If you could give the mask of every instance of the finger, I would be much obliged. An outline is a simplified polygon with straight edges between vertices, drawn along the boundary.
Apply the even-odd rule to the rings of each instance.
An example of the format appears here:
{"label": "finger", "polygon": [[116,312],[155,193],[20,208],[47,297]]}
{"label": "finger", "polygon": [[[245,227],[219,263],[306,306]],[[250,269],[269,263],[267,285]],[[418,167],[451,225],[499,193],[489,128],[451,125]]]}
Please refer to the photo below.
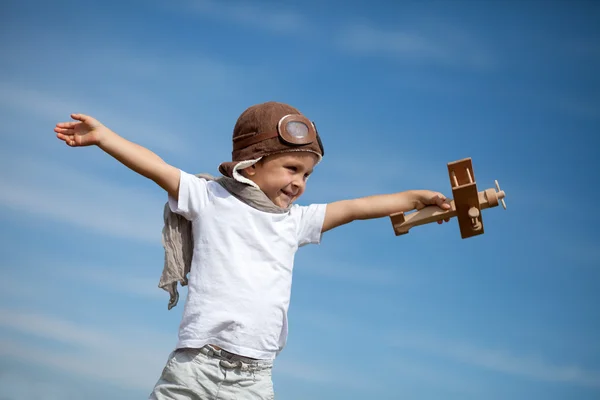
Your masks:
{"label": "finger", "polygon": [[77,113],[73,113],[72,115],[71,113],[71,118],[78,121],[82,121],[82,122],[91,117],[86,116],[88,115]]}
{"label": "finger", "polygon": [[57,133],[57,138],[66,142],[72,140],[72,136],[70,135],[66,135],[61,133]]}
{"label": "finger", "polygon": [[94,118],[84,114],[71,114],[71,118],[76,119],[74,120],[80,121],[86,123],[90,125],[94,125],[98,123],[97,122]]}
{"label": "finger", "polygon": [[445,209],[450,209],[450,205],[447,201],[447,199],[444,195],[440,194],[438,196],[437,204],[440,208]]}
{"label": "finger", "polygon": [[53,130],[57,133],[58,133],[66,135],[74,135],[75,133],[74,129],[68,128],[63,128],[57,127]]}
{"label": "finger", "polygon": [[441,208],[443,208],[444,200],[443,196],[439,195],[435,195],[433,199],[432,199],[434,204]]}
{"label": "finger", "polygon": [[56,127],[61,128],[69,129],[73,129],[74,127],[80,123],[81,122],[74,122],[70,121],[72,122],[61,122],[56,124]]}
{"label": "finger", "polygon": [[58,133],[57,136],[57,138],[64,141],[65,143],[66,144],[71,147],[76,147],[77,145],[76,140],[75,142],[74,136],[61,134],[62,133]]}

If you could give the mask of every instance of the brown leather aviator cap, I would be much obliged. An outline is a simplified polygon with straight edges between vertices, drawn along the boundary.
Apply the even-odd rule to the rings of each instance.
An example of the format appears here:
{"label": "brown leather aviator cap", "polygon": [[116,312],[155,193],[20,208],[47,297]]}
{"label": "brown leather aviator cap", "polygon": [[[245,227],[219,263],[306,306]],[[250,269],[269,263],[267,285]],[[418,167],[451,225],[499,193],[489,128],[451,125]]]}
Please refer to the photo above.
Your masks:
{"label": "brown leather aviator cap", "polygon": [[239,117],[234,128],[232,140],[233,144],[232,161],[223,163],[219,166],[219,170],[223,175],[231,177],[235,166],[242,161],[254,160],[266,156],[285,152],[300,151],[307,151],[316,154],[320,159],[324,156],[323,146],[314,123],[304,116],[295,108],[283,103],[275,102],[266,102],[249,107]]}

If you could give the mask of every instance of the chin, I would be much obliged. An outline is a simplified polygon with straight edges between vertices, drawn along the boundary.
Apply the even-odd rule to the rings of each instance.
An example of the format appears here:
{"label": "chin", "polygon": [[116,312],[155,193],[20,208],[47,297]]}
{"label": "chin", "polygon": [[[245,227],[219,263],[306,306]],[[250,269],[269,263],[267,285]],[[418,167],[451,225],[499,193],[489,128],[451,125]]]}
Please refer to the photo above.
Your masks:
{"label": "chin", "polygon": [[277,205],[281,208],[287,208],[293,204],[293,200],[288,202],[286,201],[279,201]]}

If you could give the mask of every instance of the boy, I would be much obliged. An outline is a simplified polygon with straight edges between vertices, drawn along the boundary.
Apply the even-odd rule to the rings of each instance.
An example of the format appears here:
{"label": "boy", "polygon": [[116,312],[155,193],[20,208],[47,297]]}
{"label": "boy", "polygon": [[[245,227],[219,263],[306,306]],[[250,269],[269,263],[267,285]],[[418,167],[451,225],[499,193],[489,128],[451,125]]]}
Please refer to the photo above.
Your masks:
{"label": "boy", "polygon": [[151,395],[151,399],[267,399],[274,398],[271,374],[273,360],[284,347],[287,336],[287,314],[290,296],[294,255],[299,247],[311,243],[318,244],[324,232],[355,220],[384,217],[393,213],[436,205],[444,209],[450,208],[442,194],[424,189],[307,206],[293,204],[304,192],[307,180],[324,155],[323,145],[314,124],[293,107],[281,103],[269,102],[250,107],[241,114],[234,128],[232,161],[222,163],[218,168],[224,177],[214,181],[196,177],[167,164],[154,153],[119,136],[91,117],[80,114],[70,116],[78,122],[57,123],[57,137],[72,147],[96,145],[129,168],[154,181],[167,192],[169,209],[191,221],[193,241],[193,255],[188,284],[189,290],[179,331],[179,341]]}

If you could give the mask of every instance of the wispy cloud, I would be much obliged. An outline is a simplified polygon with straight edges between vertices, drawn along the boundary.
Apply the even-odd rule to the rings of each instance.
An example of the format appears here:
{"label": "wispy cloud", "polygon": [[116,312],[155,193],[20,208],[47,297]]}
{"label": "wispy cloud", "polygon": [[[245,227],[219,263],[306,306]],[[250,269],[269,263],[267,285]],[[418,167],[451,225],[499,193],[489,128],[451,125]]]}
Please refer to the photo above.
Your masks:
{"label": "wispy cloud", "polygon": [[[51,350],[47,347],[33,345],[28,342],[2,337],[0,344],[0,354],[4,357],[9,357],[20,361],[67,372],[80,376],[86,376],[97,380],[126,388],[143,389],[150,391],[154,383],[159,376],[163,364],[166,359],[165,352],[159,355],[156,346],[149,349],[120,348],[120,352],[116,352],[111,349],[105,349],[101,351],[96,351],[93,355],[87,354],[69,354],[64,351]],[[155,353],[153,362],[148,362],[151,353]],[[135,345],[134,341],[128,343]]]}
{"label": "wispy cloud", "polygon": [[484,384],[474,379],[461,371],[440,367],[432,362],[424,362],[416,357],[402,356],[397,356],[393,363],[389,367],[395,375],[411,382],[419,382],[424,383],[429,387],[436,387],[443,388],[444,392],[454,392],[474,398],[486,398]]}
{"label": "wispy cloud", "polygon": [[[442,191],[450,187],[444,161],[436,163],[423,151],[413,149],[401,150],[395,147],[373,146],[373,148],[348,155],[344,157],[334,156],[324,159],[321,164],[316,167],[315,172],[308,182],[306,192],[301,201],[326,202],[348,199],[411,189],[419,189],[424,187]],[[332,176],[336,179],[326,179]]]}
{"label": "wispy cloud", "polygon": [[107,348],[112,347],[115,343],[114,338],[106,333],[99,332],[93,329],[87,328],[75,323],[41,314],[29,312],[22,310],[0,309],[0,325],[6,328],[10,328],[25,333],[38,335],[42,337],[63,343],[76,347],[92,347]]}
{"label": "wispy cloud", "polygon": [[62,370],[109,382],[122,387],[144,389],[149,391],[158,377],[169,352],[174,344],[174,338],[167,335],[162,335],[140,327],[112,327],[110,331],[86,326],[56,317],[25,310],[14,310],[0,309],[0,327],[58,342],[68,345],[70,349],[59,351],[47,346],[37,346],[25,341],[12,339],[6,335],[0,342],[0,354],[26,362]]}
{"label": "wispy cloud", "polygon": [[[113,299],[106,304],[111,304],[115,301],[125,304],[134,299],[140,299],[146,307],[155,312],[165,310],[169,297],[168,293],[158,287],[160,273],[158,264],[153,268],[145,268],[151,272],[145,274],[139,272],[141,268],[128,268],[128,266],[118,266],[112,265],[106,268],[99,265],[89,265],[67,266],[63,263],[54,262],[47,260],[36,261],[36,265],[42,265],[42,269],[36,270],[25,267],[26,263],[16,266],[12,265],[8,267],[4,265],[5,270],[0,270],[0,303],[5,304],[49,304],[41,299],[50,297],[61,302],[72,302],[72,292],[62,288],[75,286],[89,294],[84,300],[88,301],[92,296],[91,292],[101,293],[104,298]],[[185,298],[188,288],[179,288],[181,299]],[[121,318],[123,314],[118,310],[112,310],[114,318]],[[28,271],[17,278],[15,271]],[[168,318],[177,318],[172,313]],[[57,286],[57,281],[62,283]]]}
{"label": "wispy cloud", "polygon": [[[170,47],[156,48],[151,52],[135,46],[116,45],[96,48],[93,57],[86,61],[88,65],[80,66],[106,73],[111,70],[112,74],[110,81],[113,85],[110,92],[115,91],[112,97],[130,99],[129,109],[145,108],[155,105],[152,121],[159,117],[168,117],[170,122],[177,124],[179,107],[175,107],[171,104],[173,97],[186,99],[191,98],[198,102],[199,93],[209,93],[212,101],[223,98],[229,99],[233,96],[241,96],[253,82],[246,77],[250,75],[257,79],[266,75],[255,63],[238,61],[233,63],[223,61],[216,55],[200,50],[188,51],[174,50]],[[107,62],[107,60],[118,60],[118,62]],[[145,98],[147,94],[151,95],[151,99]],[[156,95],[163,90],[164,95]],[[148,86],[153,89],[147,92]]]}
{"label": "wispy cloud", "polygon": [[591,62],[596,63],[600,63],[600,45],[598,39],[598,35],[590,37],[583,35],[579,37],[565,37],[557,38],[555,44],[558,44],[557,48],[567,57],[576,57],[583,63]]}
{"label": "wispy cloud", "polygon": [[570,268],[577,266],[583,266],[597,268],[600,264],[600,248],[598,245],[598,237],[594,238],[585,238],[581,237],[573,238],[573,236],[565,236],[564,239],[554,245],[553,250],[557,256],[564,257],[564,260],[569,260],[566,264]]}
{"label": "wispy cloud", "polygon": [[165,305],[169,295],[163,290],[158,287],[159,277],[158,271],[155,276],[147,276],[133,275],[127,266],[113,266],[106,268],[98,265],[76,266],[69,266],[59,265],[50,267],[49,263],[46,263],[48,268],[52,270],[54,276],[59,277],[59,276],[68,281],[73,280],[77,282],[103,288],[129,296],[133,295],[143,298],[165,300]]}
{"label": "wispy cloud", "polygon": [[[58,351],[49,346],[39,346],[20,340],[16,340],[7,335],[0,336],[0,355],[36,365],[54,368],[109,383],[126,388],[150,390],[159,375],[163,365],[174,342],[170,336],[158,334],[150,329],[141,327],[113,327],[109,330],[90,327],[64,319],[26,310],[9,310],[0,308],[0,329],[5,332],[11,330],[65,344],[70,348]],[[372,382],[357,373],[354,378],[349,378],[349,371],[340,373],[338,367],[328,366],[317,368],[311,363],[280,361],[277,368],[277,374],[299,381],[315,383],[330,383],[335,385],[365,389],[372,386]]]}
{"label": "wispy cloud", "polygon": [[0,385],[1,391],[0,398],[4,400],[37,400],[41,399],[48,400],[60,400],[72,398],[77,398],[77,390],[65,385],[47,380],[43,381],[32,379],[31,373],[27,376],[15,372],[7,371],[5,367],[4,370],[0,370]]}
{"label": "wispy cloud", "polygon": [[[162,224],[162,205],[167,199],[160,201],[160,190],[155,197],[142,193],[138,190],[103,180],[97,176],[82,172],[48,160],[17,157],[4,153],[0,163],[3,169],[14,171],[14,174],[0,174],[0,204],[25,213],[40,215],[60,223],[67,223],[113,236],[154,243],[159,243]],[[132,202],[123,200],[135,198]]]}
{"label": "wispy cloud", "polygon": [[380,28],[364,23],[359,23],[354,25],[350,25],[340,31],[336,39],[337,45],[343,50],[352,54],[368,56],[386,56],[408,61],[423,63],[431,63],[452,66],[462,66],[480,69],[489,68],[495,64],[491,53],[470,36],[449,28],[442,34],[432,34],[419,30],[396,30]]}
{"label": "wispy cloud", "polygon": [[254,3],[235,1],[222,2],[209,0],[185,0],[183,8],[191,10],[203,15],[218,19],[223,21],[227,21],[278,34],[294,34],[311,31],[309,21],[298,12],[294,11],[287,11],[280,7],[271,7],[267,5],[261,5]]}
{"label": "wispy cloud", "polygon": [[312,364],[305,364],[298,362],[280,361],[277,365],[277,369],[276,373],[281,373],[281,374],[301,381],[313,383],[328,383],[332,381],[332,378],[330,373],[330,369],[319,368]]}
{"label": "wispy cloud", "polygon": [[[311,331],[315,329],[320,332],[336,337],[351,331],[354,338],[358,334],[364,337],[364,341],[358,340],[362,343],[374,342],[378,343],[378,350],[394,359],[393,363],[380,359],[381,364],[385,371],[393,374],[402,380],[417,381],[443,388],[445,390],[463,393],[481,393],[482,386],[475,382],[464,373],[441,368],[431,363],[423,361],[422,357],[414,356],[398,355],[396,349],[390,348],[384,340],[380,340],[382,333],[372,329],[362,323],[346,319],[337,314],[317,309],[305,310],[295,312],[296,323],[308,326]],[[289,363],[285,362],[286,372],[306,381],[322,382],[327,379],[331,383],[348,383],[356,381],[347,376],[343,377],[328,373],[329,370],[344,370],[345,366],[318,369],[306,367],[302,362]],[[379,382],[364,382],[363,377],[356,376],[357,380],[362,383],[355,387],[361,389],[367,384],[370,388],[379,387],[385,390],[386,384]],[[361,347],[356,350],[361,352]],[[331,359],[327,358],[325,363]]]}
{"label": "wispy cloud", "polygon": [[[161,127],[156,123],[148,123],[141,118],[135,119],[130,117],[129,113],[119,112],[111,110],[76,95],[70,96],[64,93],[53,93],[41,90],[18,86],[14,84],[0,81],[0,106],[5,109],[24,113],[28,118],[28,124],[33,117],[43,121],[57,122],[70,120],[70,113],[85,113],[95,116],[105,122],[109,121],[120,130],[127,133],[128,137],[132,140],[140,142],[155,149],[172,152],[178,151],[186,148],[183,139],[170,129]],[[34,138],[49,140],[52,135],[53,125],[48,124],[47,130],[35,130],[27,132],[27,140]]]}
{"label": "wispy cloud", "polygon": [[405,283],[405,279],[399,277],[399,274],[392,268],[385,269],[377,265],[369,265],[345,264],[339,260],[333,261],[319,259],[314,261],[304,262],[297,268],[296,273],[302,274],[306,273],[339,282],[359,283],[364,285],[387,286],[396,286],[401,279]]}
{"label": "wispy cloud", "polygon": [[[369,22],[352,23],[348,21],[339,26],[337,24],[324,30],[320,27],[312,24],[310,19],[300,10],[274,8],[254,3],[230,2],[223,3],[211,0],[184,0],[182,10],[189,10],[210,18],[237,24],[261,31],[299,36],[312,36],[323,44],[348,53],[361,56],[387,56],[416,62],[468,67],[478,69],[486,69],[495,65],[496,61],[490,50],[486,48],[473,36],[466,33],[439,20],[434,23],[422,23],[417,30],[397,30],[375,27]],[[330,34],[331,29],[334,33]]]}
{"label": "wispy cloud", "polygon": [[482,347],[421,333],[417,334],[411,333],[398,332],[388,337],[388,343],[395,347],[420,351],[425,353],[493,371],[514,375],[537,380],[566,383],[600,388],[600,371],[591,370],[575,365],[559,365],[551,363],[539,357],[519,355],[506,351]]}
{"label": "wispy cloud", "polygon": [[580,99],[562,97],[557,99],[557,107],[562,111],[576,117],[595,120],[600,120],[600,101],[597,99],[591,99],[588,101],[584,101]]}
{"label": "wispy cloud", "polygon": [[381,386],[363,374],[357,372],[353,373],[347,366],[341,367],[338,365],[324,365],[318,366],[313,362],[305,362],[282,360],[277,362],[277,368],[274,374],[280,374],[298,381],[316,384],[330,384],[336,386],[361,390],[370,389]]}

